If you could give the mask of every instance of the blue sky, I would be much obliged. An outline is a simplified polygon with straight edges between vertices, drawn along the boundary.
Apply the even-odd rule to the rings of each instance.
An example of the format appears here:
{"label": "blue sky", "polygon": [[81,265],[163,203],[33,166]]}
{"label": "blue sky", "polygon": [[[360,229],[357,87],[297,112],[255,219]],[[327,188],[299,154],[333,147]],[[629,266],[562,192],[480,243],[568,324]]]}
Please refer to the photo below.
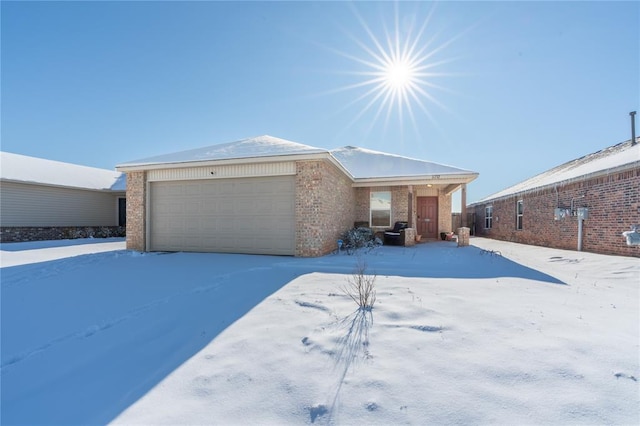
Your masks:
{"label": "blue sky", "polygon": [[[640,94],[640,2],[631,2],[157,2],[1,2],[2,87],[1,142],[4,151],[110,169],[121,162],[266,134],[318,147],[329,148],[353,145],[443,163],[479,172],[481,176],[467,187],[470,203],[559,164],[631,138],[629,112],[638,109]],[[370,81],[377,55],[394,49],[396,36],[400,47],[415,45],[413,56],[422,68],[408,101],[387,103]]]}

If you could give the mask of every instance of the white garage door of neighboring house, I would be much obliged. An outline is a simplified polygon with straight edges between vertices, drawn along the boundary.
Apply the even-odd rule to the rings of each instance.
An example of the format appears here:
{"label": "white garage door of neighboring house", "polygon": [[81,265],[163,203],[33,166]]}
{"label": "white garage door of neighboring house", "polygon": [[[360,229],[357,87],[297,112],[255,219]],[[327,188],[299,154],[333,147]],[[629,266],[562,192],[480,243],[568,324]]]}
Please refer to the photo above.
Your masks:
{"label": "white garage door of neighboring house", "polygon": [[150,250],[155,251],[184,251],[295,255],[295,181],[293,176],[270,177],[158,182],[152,182],[150,186]]}

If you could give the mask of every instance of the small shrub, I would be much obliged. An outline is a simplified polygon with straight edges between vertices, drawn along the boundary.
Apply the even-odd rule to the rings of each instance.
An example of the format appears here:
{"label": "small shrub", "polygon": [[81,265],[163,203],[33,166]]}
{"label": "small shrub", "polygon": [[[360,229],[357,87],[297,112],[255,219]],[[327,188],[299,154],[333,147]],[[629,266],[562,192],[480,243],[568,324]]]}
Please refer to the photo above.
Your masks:
{"label": "small shrub", "polygon": [[379,238],[376,238],[372,228],[358,227],[360,228],[353,228],[342,234],[341,238],[345,248],[349,254],[358,249],[363,248],[373,248],[382,244]]}
{"label": "small shrub", "polygon": [[343,292],[355,302],[361,310],[372,310],[376,300],[376,294],[375,285],[376,275],[366,275],[366,262],[359,260],[355,273],[347,280],[347,284],[342,288]]}

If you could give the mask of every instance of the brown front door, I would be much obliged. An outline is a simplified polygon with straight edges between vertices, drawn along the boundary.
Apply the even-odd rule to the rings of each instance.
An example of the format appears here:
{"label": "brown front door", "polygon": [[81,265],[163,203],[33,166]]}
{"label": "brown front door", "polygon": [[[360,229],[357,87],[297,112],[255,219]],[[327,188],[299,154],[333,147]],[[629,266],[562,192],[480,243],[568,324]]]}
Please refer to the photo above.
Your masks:
{"label": "brown front door", "polygon": [[438,197],[417,197],[417,232],[424,238],[438,238]]}

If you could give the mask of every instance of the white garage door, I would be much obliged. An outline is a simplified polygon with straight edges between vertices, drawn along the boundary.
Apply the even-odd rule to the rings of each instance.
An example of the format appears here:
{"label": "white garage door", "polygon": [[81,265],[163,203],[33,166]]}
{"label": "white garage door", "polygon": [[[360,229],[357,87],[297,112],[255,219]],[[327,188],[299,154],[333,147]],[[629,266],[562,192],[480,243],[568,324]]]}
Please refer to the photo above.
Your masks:
{"label": "white garage door", "polygon": [[161,182],[152,182],[150,188],[150,247],[152,251],[184,251],[295,255],[295,181],[293,176],[271,177]]}

